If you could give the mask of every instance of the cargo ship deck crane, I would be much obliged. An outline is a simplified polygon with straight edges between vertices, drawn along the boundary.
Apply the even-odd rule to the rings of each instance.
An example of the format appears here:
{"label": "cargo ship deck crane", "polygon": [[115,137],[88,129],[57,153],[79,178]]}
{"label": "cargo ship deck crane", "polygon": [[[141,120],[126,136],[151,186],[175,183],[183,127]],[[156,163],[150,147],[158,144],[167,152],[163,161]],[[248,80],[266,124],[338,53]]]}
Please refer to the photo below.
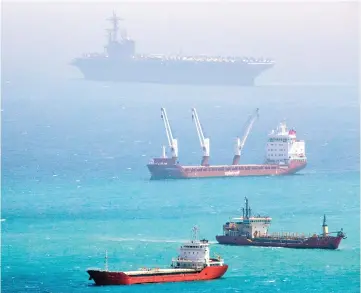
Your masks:
{"label": "cargo ship deck crane", "polygon": [[245,132],[241,141],[239,137],[237,137],[236,141],[235,150],[235,154],[233,160],[233,165],[238,165],[239,163],[241,154],[246,141],[249,134],[252,128],[254,123],[259,116],[259,108],[256,108],[256,109],[247,122]]}
{"label": "cargo ship deck crane", "polygon": [[209,164],[210,144],[209,138],[205,138],[203,132],[202,127],[199,120],[196,109],[194,108],[192,108],[192,118],[195,124],[200,143],[203,153],[203,155],[201,163],[202,166],[208,166]]}
{"label": "cargo ship deck crane", "polygon": [[[161,108],[161,117],[164,123],[167,137],[169,146],[171,151],[172,157],[175,161],[177,160],[178,156],[178,146],[177,139],[174,138],[172,133],[170,125],[166,112],[165,108]],[[164,148],[163,146],[163,157],[165,157],[165,153]]]}

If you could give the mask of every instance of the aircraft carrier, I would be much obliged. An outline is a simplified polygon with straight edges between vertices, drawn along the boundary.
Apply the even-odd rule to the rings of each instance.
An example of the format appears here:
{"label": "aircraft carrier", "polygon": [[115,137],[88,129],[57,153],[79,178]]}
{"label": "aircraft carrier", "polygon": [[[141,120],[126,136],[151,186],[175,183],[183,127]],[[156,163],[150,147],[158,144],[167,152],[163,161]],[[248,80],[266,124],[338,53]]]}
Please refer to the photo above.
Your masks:
{"label": "aircraft carrier", "polygon": [[262,72],[273,67],[275,63],[270,59],[249,57],[211,56],[204,55],[198,56],[170,55],[151,55],[137,54],[136,51],[135,41],[129,37],[124,29],[120,29],[119,23],[121,19],[113,11],[113,16],[108,19],[112,24],[112,28],[108,30],[108,42],[104,48],[104,53],[90,53],[72,60],[71,64],[79,69],[83,75],[85,79],[100,81],[131,82],[170,84],[214,85],[254,86],[255,80]]}

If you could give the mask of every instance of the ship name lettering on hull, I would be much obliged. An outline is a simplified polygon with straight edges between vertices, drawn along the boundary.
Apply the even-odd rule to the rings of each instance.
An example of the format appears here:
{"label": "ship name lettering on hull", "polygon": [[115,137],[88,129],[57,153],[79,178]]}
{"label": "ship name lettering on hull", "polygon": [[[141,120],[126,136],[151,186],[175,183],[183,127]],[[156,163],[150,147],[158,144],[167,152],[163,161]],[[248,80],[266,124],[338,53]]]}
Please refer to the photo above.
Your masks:
{"label": "ship name lettering on hull", "polygon": [[240,171],[227,171],[226,173],[225,171],[225,176],[236,176],[240,174]]}

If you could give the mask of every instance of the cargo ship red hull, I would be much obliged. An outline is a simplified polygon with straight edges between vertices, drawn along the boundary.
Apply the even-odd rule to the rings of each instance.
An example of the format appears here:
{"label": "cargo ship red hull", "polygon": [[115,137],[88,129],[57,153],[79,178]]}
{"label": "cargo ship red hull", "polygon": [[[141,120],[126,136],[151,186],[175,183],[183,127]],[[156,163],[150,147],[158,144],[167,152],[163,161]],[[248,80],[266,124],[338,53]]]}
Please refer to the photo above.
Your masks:
{"label": "cargo ship red hull", "polygon": [[148,283],[182,282],[187,281],[195,281],[216,279],[222,277],[227,270],[229,265],[218,266],[206,267],[200,271],[186,272],[177,272],[167,273],[155,272],[151,274],[148,273],[135,275],[128,275],[124,272],[114,272],[98,270],[88,270],[89,278],[91,280],[93,279],[96,285],[126,285]]}
{"label": "cargo ship red hull", "polygon": [[172,162],[171,159],[162,158],[158,158],[148,165],[147,166],[151,174],[151,179],[183,179],[198,178],[221,177],[233,177],[256,176],[271,176],[288,175],[293,174],[305,168],[307,164],[306,160],[295,160],[286,165],[267,164],[253,165],[231,165],[197,166],[183,166]]}
{"label": "cargo ship red hull", "polygon": [[244,246],[252,246],[275,247],[296,248],[329,249],[333,250],[338,248],[340,243],[343,238],[342,236],[327,236],[325,237],[321,236],[295,239],[279,238],[268,237],[248,239],[246,236],[230,236],[220,235],[216,236],[216,240],[221,244],[233,245]]}

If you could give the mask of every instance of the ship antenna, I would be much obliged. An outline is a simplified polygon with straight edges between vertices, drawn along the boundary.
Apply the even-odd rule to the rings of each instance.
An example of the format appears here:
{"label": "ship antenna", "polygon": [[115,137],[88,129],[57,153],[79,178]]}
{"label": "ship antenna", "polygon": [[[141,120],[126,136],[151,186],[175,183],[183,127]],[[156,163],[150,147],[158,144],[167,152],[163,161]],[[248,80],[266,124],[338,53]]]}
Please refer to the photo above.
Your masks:
{"label": "ship antenna", "polygon": [[107,249],[105,252],[105,271],[108,271],[108,258]]}
{"label": "ship antenna", "polygon": [[328,225],[326,223],[326,215],[324,214],[323,222],[323,226],[324,226]]}
{"label": "ship antenna", "polygon": [[192,230],[192,240],[198,240],[199,228],[196,226],[194,226]]}
{"label": "ship antenna", "polygon": [[119,21],[124,20],[116,16],[116,14],[113,10],[113,15],[112,17],[107,19],[107,20],[111,21],[112,25],[113,25],[112,32],[113,32],[112,37],[112,41],[116,42],[117,40],[118,33],[119,29]]}
{"label": "ship antenna", "polygon": [[246,206],[245,211],[246,209],[246,218],[248,218],[249,217],[248,212],[249,212],[248,207],[248,200],[246,196],[245,198],[245,202]]}

